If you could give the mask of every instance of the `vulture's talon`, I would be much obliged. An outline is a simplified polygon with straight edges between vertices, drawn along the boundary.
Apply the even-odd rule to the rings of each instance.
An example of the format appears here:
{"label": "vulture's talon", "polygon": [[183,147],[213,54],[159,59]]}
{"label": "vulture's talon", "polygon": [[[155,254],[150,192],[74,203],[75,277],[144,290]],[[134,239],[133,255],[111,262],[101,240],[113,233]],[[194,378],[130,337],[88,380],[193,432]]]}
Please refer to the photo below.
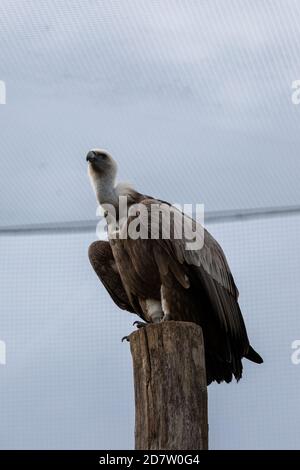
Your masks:
{"label": "vulture's talon", "polygon": [[160,322],[164,322],[172,320],[171,319],[171,315],[169,314],[165,314],[160,321]]}
{"label": "vulture's talon", "polygon": [[138,330],[139,329],[145,327],[149,324],[148,323],[140,321],[135,321],[133,324],[133,326],[136,326]]}
{"label": "vulture's talon", "polygon": [[129,342],[130,340],[129,341],[129,336],[125,335],[127,336],[124,336],[121,340],[122,344],[124,341],[125,340]]}

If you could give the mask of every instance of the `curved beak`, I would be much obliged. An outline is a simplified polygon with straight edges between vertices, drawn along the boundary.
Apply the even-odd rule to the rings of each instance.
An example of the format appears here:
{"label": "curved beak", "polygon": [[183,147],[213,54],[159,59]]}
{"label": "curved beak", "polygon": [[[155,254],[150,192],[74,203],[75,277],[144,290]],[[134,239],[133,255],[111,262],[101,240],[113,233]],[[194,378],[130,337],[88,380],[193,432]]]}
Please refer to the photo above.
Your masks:
{"label": "curved beak", "polygon": [[93,151],[89,151],[86,157],[86,161],[88,162],[92,162],[96,160],[96,157]]}

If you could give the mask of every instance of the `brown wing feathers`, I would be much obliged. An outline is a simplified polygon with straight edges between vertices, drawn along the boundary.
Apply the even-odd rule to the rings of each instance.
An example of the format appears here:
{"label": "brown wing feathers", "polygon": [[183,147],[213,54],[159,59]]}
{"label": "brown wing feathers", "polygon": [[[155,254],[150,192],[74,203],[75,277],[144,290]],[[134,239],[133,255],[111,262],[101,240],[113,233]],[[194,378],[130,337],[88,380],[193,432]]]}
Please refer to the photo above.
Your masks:
{"label": "brown wing feathers", "polygon": [[[213,380],[230,382],[233,374],[238,381],[242,374],[242,356],[256,362],[262,362],[261,358],[250,346],[243,318],[238,303],[238,292],[224,254],[221,248],[211,235],[205,230],[204,237],[204,245],[201,250],[193,251],[185,250],[185,239],[127,240],[112,242],[112,249],[108,242],[96,242],[91,245],[89,252],[90,260],[97,274],[118,306],[143,317],[142,305],[145,298],[160,299],[161,284],[173,319],[177,320],[192,321],[202,326],[205,344],[207,373],[208,384]],[[144,199],[138,194],[139,203],[143,202],[150,212],[151,204],[161,202],[150,198]],[[156,231],[161,232],[159,226]]]}

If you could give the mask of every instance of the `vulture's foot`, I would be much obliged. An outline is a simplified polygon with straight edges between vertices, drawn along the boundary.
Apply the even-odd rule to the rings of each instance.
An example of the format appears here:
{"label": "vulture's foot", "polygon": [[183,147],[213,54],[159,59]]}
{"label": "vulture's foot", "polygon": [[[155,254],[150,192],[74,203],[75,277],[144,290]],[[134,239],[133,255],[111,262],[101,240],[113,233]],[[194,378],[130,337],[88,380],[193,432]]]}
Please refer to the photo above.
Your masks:
{"label": "vulture's foot", "polygon": [[138,329],[146,327],[148,324],[148,323],[140,321],[135,321],[133,324],[133,326],[136,326],[137,328]]}
{"label": "vulture's foot", "polygon": [[[146,327],[149,323],[140,321],[135,321],[133,324],[133,326],[136,326],[137,328],[138,329]],[[129,341],[129,336],[124,336],[121,340],[123,343],[125,339],[127,341],[129,342],[130,340]]]}
{"label": "vulture's foot", "polygon": [[171,314],[167,313],[169,314],[164,314],[164,315],[160,321],[160,322],[164,322],[172,320],[171,319]]}

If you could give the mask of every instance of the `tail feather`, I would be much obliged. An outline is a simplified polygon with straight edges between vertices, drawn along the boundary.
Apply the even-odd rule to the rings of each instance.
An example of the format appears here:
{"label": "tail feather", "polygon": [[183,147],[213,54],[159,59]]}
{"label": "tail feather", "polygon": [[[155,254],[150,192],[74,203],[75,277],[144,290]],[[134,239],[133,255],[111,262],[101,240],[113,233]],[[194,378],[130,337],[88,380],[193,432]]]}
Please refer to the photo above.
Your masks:
{"label": "tail feather", "polygon": [[251,361],[255,363],[259,364],[263,363],[263,360],[261,356],[260,356],[250,345],[247,353],[244,357]]}

